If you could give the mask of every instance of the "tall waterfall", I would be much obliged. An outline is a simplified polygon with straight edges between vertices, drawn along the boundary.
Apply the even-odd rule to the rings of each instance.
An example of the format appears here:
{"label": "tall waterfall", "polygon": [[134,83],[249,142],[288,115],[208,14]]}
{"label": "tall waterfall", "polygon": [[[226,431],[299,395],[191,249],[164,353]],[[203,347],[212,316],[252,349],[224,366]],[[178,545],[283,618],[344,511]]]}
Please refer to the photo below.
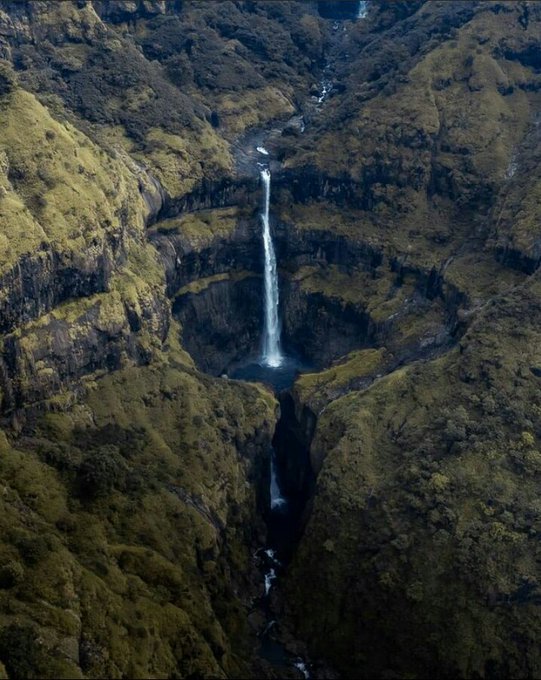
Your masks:
{"label": "tall waterfall", "polygon": [[271,181],[271,175],[269,170],[265,168],[260,172],[264,188],[264,203],[262,215],[264,254],[265,259],[264,276],[265,318],[263,344],[263,361],[267,366],[275,368],[282,364],[283,358],[280,347],[279,295],[278,278],[275,252],[270,231],[269,216]]}
{"label": "tall waterfall", "polygon": [[359,19],[363,19],[366,17],[368,9],[368,4],[367,0],[362,0],[359,2],[358,9],[357,18]]}

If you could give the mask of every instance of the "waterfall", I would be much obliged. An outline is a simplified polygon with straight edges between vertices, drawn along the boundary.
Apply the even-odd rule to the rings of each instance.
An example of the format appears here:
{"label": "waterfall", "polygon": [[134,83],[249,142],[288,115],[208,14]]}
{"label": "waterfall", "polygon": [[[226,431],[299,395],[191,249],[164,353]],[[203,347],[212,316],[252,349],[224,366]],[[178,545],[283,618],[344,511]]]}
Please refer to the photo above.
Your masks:
{"label": "waterfall", "polygon": [[359,3],[358,11],[357,16],[358,19],[363,19],[366,17],[368,8],[368,4],[367,0],[361,0]]}
{"label": "waterfall", "polygon": [[276,579],[276,573],[273,567],[265,575],[265,595],[267,596],[269,593],[273,583]]}
{"label": "waterfall", "polygon": [[278,279],[275,253],[270,231],[269,216],[271,177],[270,171],[266,168],[261,171],[261,176],[264,187],[264,204],[262,216],[264,254],[265,258],[264,277],[265,317],[263,347],[263,363],[270,367],[277,368],[282,364],[283,358],[280,348],[280,324],[278,311],[279,307],[279,296]]}
{"label": "waterfall", "polygon": [[275,452],[272,451],[270,464],[271,468],[270,483],[270,500],[271,510],[275,510],[285,505],[286,501],[281,493],[277,476],[275,456]]}
{"label": "waterfall", "polygon": [[307,667],[305,662],[301,659],[299,658],[294,662],[293,666],[302,673],[303,677],[307,680],[311,679],[310,678],[310,674]]}

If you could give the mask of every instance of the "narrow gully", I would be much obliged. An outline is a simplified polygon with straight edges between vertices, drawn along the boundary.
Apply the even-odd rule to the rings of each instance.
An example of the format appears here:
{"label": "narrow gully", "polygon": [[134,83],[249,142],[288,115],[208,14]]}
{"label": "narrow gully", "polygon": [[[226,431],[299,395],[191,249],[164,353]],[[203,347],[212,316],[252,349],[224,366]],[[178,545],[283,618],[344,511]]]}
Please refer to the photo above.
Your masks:
{"label": "narrow gully", "polygon": [[263,594],[257,604],[263,612],[265,621],[259,636],[260,640],[259,656],[274,667],[285,672],[287,668],[305,678],[316,677],[312,674],[313,664],[307,658],[303,643],[299,641],[282,625],[280,614],[285,604],[280,588],[280,581],[285,575],[288,565],[293,557],[307,519],[306,512],[314,484],[314,478],[310,464],[309,442],[303,441],[300,426],[296,418],[293,401],[288,388],[277,394],[280,404],[280,413],[272,443],[267,488],[262,491],[267,500],[264,516],[267,527],[267,543],[255,553],[263,580]]}

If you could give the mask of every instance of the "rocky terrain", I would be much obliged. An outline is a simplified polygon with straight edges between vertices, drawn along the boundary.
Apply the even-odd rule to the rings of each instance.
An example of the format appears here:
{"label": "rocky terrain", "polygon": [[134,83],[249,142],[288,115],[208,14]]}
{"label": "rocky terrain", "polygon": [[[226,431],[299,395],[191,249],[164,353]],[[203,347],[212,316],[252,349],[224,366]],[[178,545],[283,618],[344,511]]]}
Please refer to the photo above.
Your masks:
{"label": "rocky terrain", "polygon": [[[541,8],[536,1],[371,1],[359,16],[359,2],[97,0],[65,2],[1,0],[0,5],[0,474],[0,678],[251,677],[536,678],[541,674],[541,550],[541,401],[540,172]],[[230,379],[237,366],[260,352],[263,297],[257,145],[268,148],[272,179],[271,220],[279,271],[283,346],[304,368],[290,388],[277,396],[268,385]],[[280,654],[265,652],[260,555],[269,532],[269,468],[273,443],[287,494],[298,497],[298,525],[288,538],[288,560],[269,604],[280,617]]]}

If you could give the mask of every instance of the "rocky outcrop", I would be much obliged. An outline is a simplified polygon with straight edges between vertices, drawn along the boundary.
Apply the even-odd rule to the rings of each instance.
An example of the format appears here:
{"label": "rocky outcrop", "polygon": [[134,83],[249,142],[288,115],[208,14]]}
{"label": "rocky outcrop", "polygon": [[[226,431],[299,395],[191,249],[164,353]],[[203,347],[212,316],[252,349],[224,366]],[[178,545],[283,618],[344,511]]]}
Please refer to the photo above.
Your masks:
{"label": "rocky outcrop", "polygon": [[[0,655],[10,677],[19,677],[29,669],[42,677],[89,677],[171,675],[213,677],[252,677],[251,656],[244,645],[256,648],[257,640],[246,623],[252,600],[259,595],[261,584],[251,555],[260,544],[265,530],[257,510],[257,489],[267,465],[276,407],[270,393],[256,387],[200,376],[178,363],[170,352],[163,363],[108,372],[89,391],[53,413],[37,414],[14,447],[2,433],[0,440],[0,472],[4,487],[1,548],[13,556],[1,573],[3,625],[0,629]],[[101,524],[113,504],[115,519],[104,533]],[[133,634],[139,641],[137,653],[125,642]],[[53,585],[60,583],[65,590],[60,596]]]}
{"label": "rocky outcrop", "polygon": [[10,92],[3,94],[0,109],[5,131],[5,147],[0,153],[0,215],[3,224],[1,269],[0,322],[4,352],[2,360],[2,415],[22,415],[25,409],[45,407],[45,400],[70,399],[70,392],[79,391],[82,379],[135,363],[148,363],[153,352],[159,350],[167,335],[171,316],[164,295],[163,273],[159,272],[154,249],[146,243],[144,225],[160,209],[160,190],[143,169],[121,153],[108,155],[75,127],[59,123],[39,101],[15,84]]}
{"label": "rocky outcrop", "polygon": [[304,292],[301,285],[287,280],[282,288],[281,309],[283,321],[283,336],[284,345],[297,355],[302,357],[310,365],[319,369],[328,365],[333,361],[356,349],[373,344],[376,340],[377,334],[376,325],[369,315],[361,306],[345,303],[336,297],[331,297],[319,292]]}
{"label": "rocky outcrop", "polygon": [[[385,345],[397,354],[395,365],[425,356],[439,348],[449,347],[464,331],[464,318],[458,312],[469,305],[468,295],[445,280],[445,270],[427,270],[408,262],[407,258],[386,258],[381,251],[361,239],[337,235],[329,230],[296,227],[292,222],[279,221],[274,226],[274,240],[280,266],[280,301],[284,343],[287,349],[314,367],[321,368],[357,349]],[[256,215],[235,221],[227,235],[219,234],[195,241],[190,237],[190,220],[198,218],[195,212],[175,229],[166,228],[177,223],[164,222],[151,237],[157,246],[168,273],[168,291],[176,295],[173,312],[183,326],[183,342],[203,369],[219,375],[239,358],[257,353],[261,336],[262,310],[261,247]],[[407,327],[431,308],[440,320],[410,335]],[[201,212],[205,220],[212,224],[212,213]],[[378,311],[380,307],[390,307],[387,314]]]}
{"label": "rocky outcrop", "polygon": [[310,201],[328,201],[343,207],[352,207],[364,209],[369,209],[373,206],[367,189],[371,183],[367,181],[354,181],[346,174],[340,177],[328,175],[324,170],[309,166],[304,166],[290,170],[286,169],[274,175],[273,179],[275,188],[282,188],[289,192],[293,201],[297,203],[306,203]]}
{"label": "rocky outcrop", "polygon": [[94,377],[118,370],[129,364],[144,365],[150,362],[155,352],[160,349],[168,334],[170,319],[169,305],[163,296],[145,291],[139,300],[123,301],[118,293],[107,294],[65,304],[58,310],[40,318],[39,322],[27,324],[13,333],[4,336],[1,369],[2,413],[11,418],[42,408],[47,399],[56,398],[60,403],[64,398],[69,404],[85,377]]}
{"label": "rocky outcrop", "polygon": [[[533,676],[537,675],[536,638],[516,631],[520,619],[528,632],[539,628],[538,580],[515,568],[521,559],[537,561],[530,537],[529,503],[537,487],[536,473],[523,467],[536,447],[530,424],[536,429],[537,416],[522,406],[537,389],[536,378],[528,369],[537,354],[534,339],[538,335],[539,285],[535,281],[488,305],[455,350],[437,361],[413,364],[333,401],[319,418],[312,447],[312,463],[318,475],[313,511],[289,576],[288,592],[299,629],[310,637],[315,650],[327,649],[346,676],[361,668],[363,677],[402,675],[465,677]],[[526,339],[523,353],[514,350],[515,323],[527,308],[529,321],[521,327]],[[493,487],[498,479],[511,489],[506,503]],[[356,648],[356,658],[347,662],[343,650]],[[469,631],[474,624],[479,632],[472,644]],[[431,641],[426,645],[418,645],[419,638]],[[309,566],[317,558],[318,569]]]}
{"label": "rocky outcrop", "polygon": [[359,238],[354,239],[336,233],[329,229],[299,227],[292,221],[286,221],[279,219],[274,226],[274,237],[277,256],[281,268],[287,271],[293,271],[303,266],[318,265],[338,265],[345,268],[361,268],[373,273],[382,264],[384,256],[382,249]]}
{"label": "rocky outcrop", "polygon": [[92,252],[87,251],[84,258],[69,258],[63,253],[54,252],[47,244],[40,254],[25,254],[11,270],[3,275],[0,280],[3,293],[0,299],[0,331],[6,333],[45,314],[55,307],[71,298],[85,297],[108,290],[115,262],[125,258],[125,254],[113,255],[118,248],[113,249],[102,244],[102,248],[98,247]]}
{"label": "rocky outcrop", "polygon": [[234,223],[230,233],[211,235],[207,238],[194,240],[183,232],[181,223],[177,228],[161,228],[160,223],[156,224],[149,235],[150,242],[154,245],[158,252],[165,271],[168,296],[174,296],[183,287],[199,279],[203,279],[220,274],[230,274],[243,271],[260,272],[262,256],[257,213],[250,219],[243,217],[237,218],[235,211]]}
{"label": "rocky outcrop", "polygon": [[190,285],[176,297],[173,303],[173,315],[182,324],[181,341],[200,369],[211,374],[220,375],[236,364],[241,362],[252,356],[257,356],[260,350],[263,302],[262,280],[259,276],[247,272],[236,275],[229,275],[221,279],[220,275],[197,281],[199,285],[190,291]]}
{"label": "rocky outcrop", "polygon": [[[254,603],[263,591],[251,556],[265,539],[260,510],[268,508],[269,456],[277,403],[265,388],[198,372],[220,374],[260,350],[262,296],[257,149],[262,129],[271,139],[272,225],[279,268],[284,345],[313,365],[281,399],[282,417],[273,437],[286,491],[298,499],[293,538],[302,540],[287,581],[290,616],[315,653],[329,655],[345,677],[526,677],[538,673],[539,593],[539,400],[538,181],[539,7],[529,2],[371,2],[366,20],[339,24],[317,17],[352,18],[358,3],[165,2],[158,0],[3,3],[0,16],[0,106],[0,389],[10,440],[0,435],[0,672],[13,677],[257,677]],[[334,81],[330,97],[316,104],[322,75]]]}
{"label": "rocky outcrop", "polygon": [[167,2],[163,0],[127,0],[93,0],[92,4],[99,16],[106,21],[116,24],[120,24],[124,23],[136,25],[138,19],[148,19],[160,15],[178,13],[182,7],[182,0],[175,0],[172,2]]}
{"label": "rocky outcrop", "polygon": [[197,185],[193,190],[182,196],[168,201],[166,209],[161,213],[161,218],[165,219],[177,216],[187,212],[205,209],[213,209],[230,206],[237,206],[243,208],[254,205],[253,199],[258,187],[258,181],[255,177],[239,179],[225,177],[219,181],[204,181]]}
{"label": "rocky outcrop", "polygon": [[352,20],[356,18],[358,14],[359,3],[355,1],[343,2],[331,2],[323,0],[319,0],[317,4],[318,11],[321,16],[326,19],[343,20],[347,19]]}

